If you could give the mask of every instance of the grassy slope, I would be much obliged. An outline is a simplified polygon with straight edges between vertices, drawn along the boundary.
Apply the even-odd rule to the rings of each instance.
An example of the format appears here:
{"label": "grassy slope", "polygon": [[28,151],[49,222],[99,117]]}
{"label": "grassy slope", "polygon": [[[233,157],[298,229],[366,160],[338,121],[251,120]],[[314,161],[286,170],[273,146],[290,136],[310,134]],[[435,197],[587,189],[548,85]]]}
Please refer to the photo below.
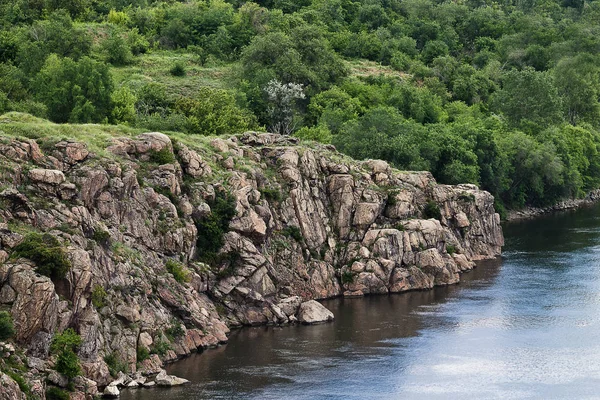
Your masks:
{"label": "grassy slope", "polygon": [[[115,83],[119,86],[127,83],[133,86],[149,82],[154,82],[164,85],[168,93],[172,95],[181,95],[192,98],[199,87],[225,88],[234,65],[206,66],[200,66],[197,58],[194,54],[181,52],[160,50],[137,56],[131,65],[120,67],[113,67],[112,70]],[[171,75],[170,70],[177,63],[184,64],[186,71],[186,76],[178,77]]]}

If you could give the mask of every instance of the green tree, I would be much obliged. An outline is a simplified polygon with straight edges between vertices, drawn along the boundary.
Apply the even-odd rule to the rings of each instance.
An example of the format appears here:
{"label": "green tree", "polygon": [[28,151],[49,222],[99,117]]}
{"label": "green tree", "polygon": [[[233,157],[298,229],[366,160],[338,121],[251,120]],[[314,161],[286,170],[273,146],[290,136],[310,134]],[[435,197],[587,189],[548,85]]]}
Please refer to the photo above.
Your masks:
{"label": "green tree", "polygon": [[111,113],[111,120],[116,123],[131,123],[135,121],[136,117],[136,112],[135,105],[137,101],[136,97],[128,87],[124,86],[112,92],[111,99],[113,107]]}
{"label": "green tree", "polygon": [[196,99],[183,98],[176,101],[174,108],[175,111],[187,117],[187,129],[190,133],[206,135],[219,135],[227,133],[240,133],[255,126],[255,122],[253,117],[249,112],[238,107],[234,96],[230,93],[224,90],[202,87],[198,93]]}
{"label": "green tree", "polygon": [[559,93],[562,97],[568,121],[574,125],[581,121],[596,123],[600,122],[600,69],[597,65],[597,59],[589,54],[582,54],[575,57],[562,59],[554,69],[554,77]]}
{"label": "green tree", "polygon": [[90,54],[92,43],[91,38],[87,32],[82,28],[75,26],[69,15],[63,10],[58,10],[50,15],[46,20],[37,21],[30,26],[20,30],[19,47],[16,60],[21,69],[26,73],[31,75],[37,73],[43,66],[47,57],[51,54],[55,54],[62,57],[68,57],[75,60]]}
{"label": "green tree", "polygon": [[108,67],[104,64],[85,57],[78,61],[67,58],[63,58],[53,55],[48,58],[41,71],[37,75],[34,82],[34,86],[38,100],[47,106],[50,119],[56,122],[100,122],[109,117],[112,109],[111,98],[113,87],[112,79]]}
{"label": "green tree", "polygon": [[552,75],[547,72],[538,72],[531,68],[526,68],[522,71],[512,70],[506,73],[502,80],[502,88],[494,96],[493,101],[495,109],[502,112],[511,123],[517,125],[525,125],[529,122],[539,125],[559,123],[562,119],[562,103]]}

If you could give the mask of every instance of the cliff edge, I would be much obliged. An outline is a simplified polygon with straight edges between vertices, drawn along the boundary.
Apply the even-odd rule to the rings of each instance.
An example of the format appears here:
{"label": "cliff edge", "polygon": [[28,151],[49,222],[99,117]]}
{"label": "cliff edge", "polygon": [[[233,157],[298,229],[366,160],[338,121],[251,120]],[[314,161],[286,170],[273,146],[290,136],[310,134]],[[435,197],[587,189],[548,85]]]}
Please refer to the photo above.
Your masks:
{"label": "cliff edge", "polygon": [[[474,268],[474,261],[499,256],[503,242],[499,216],[494,211],[492,195],[472,185],[438,185],[429,173],[396,171],[383,161],[356,162],[336,152],[330,145],[298,144],[295,138],[250,132],[227,139],[172,140],[162,133],[146,133],[131,137],[115,135],[97,148],[80,141],[51,137],[21,139],[0,134],[0,310],[8,310],[15,324],[14,352],[26,367],[24,375],[34,396],[43,397],[46,379],[61,387],[50,345],[55,334],[71,327],[82,337],[77,351],[84,377],[74,384],[81,399],[114,380],[115,366],[128,373],[149,374],[159,372],[163,362],[172,361],[191,352],[226,342],[229,329],[234,326],[315,321],[332,318],[311,301],[333,297],[391,293],[457,283],[461,272]],[[27,252],[27,244],[37,243],[65,254],[65,274],[44,273],[43,259]],[[2,387],[15,389],[12,379],[0,372],[0,378],[9,382]]]}

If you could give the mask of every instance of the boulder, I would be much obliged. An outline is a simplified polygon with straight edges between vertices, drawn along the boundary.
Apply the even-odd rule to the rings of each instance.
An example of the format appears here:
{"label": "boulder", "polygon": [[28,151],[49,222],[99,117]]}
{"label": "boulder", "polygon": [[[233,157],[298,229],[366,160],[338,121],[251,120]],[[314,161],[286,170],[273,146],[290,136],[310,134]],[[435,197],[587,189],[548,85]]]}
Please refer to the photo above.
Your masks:
{"label": "boulder", "polygon": [[116,387],[118,386],[110,385],[106,387],[103,392],[103,397],[112,398],[114,398],[119,397],[120,393],[119,389]]}
{"label": "boulder", "polygon": [[298,296],[290,296],[280,301],[277,305],[288,317],[296,314],[300,305],[302,302],[302,298]]}
{"label": "boulder", "polygon": [[334,320],[334,316],[332,312],[325,307],[320,303],[314,300],[310,300],[301,304],[299,309],[297,318],[301,323],[306,324],[312,324],[326,322]]}
{"label": "boulder", "polygon": [[181,385],[190,382],[186,379],[180,378],[172,375],[168,375],[165,370],[161,370],[155,379],[156,385],[160,386],[164,386],[168,387]]}
{"label": "boulder", "polygon": [[51,185],[57,185],[62,183],[66,180],[65,176],[63,172],[58,170],[36,168],[29,171],[28,176],[32,181],[39,183],[43,183]]}

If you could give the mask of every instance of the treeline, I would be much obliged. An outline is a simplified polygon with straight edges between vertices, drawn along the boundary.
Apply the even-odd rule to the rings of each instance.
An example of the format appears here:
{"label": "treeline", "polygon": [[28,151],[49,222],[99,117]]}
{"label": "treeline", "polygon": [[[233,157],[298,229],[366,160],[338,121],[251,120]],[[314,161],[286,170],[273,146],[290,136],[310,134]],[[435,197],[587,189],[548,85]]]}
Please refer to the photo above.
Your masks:
{"label": "treeline", "polygon": [[[253,2],[216,0],[179,2],[71,0],[0,0],[0,112],[16,110],[62,122],[120,123],[152,129],[175,130],[195,134],[221,134],[261,128],[335,144],[339,150],[358,158],[383,158],[402,169],[427,169],[442,183],[474,183],[494,193],[499,208],[549,204],[566,197],[576,197],[600,186],[600,58],[600,2],[575,0],[527,0],[495,2],[482,0],[435,1],[427,0],[274,0]],[[222,89],[206,86],[186,97],[157,82],[140,80],[116,82],[113,75],[121,67],[138,63],[147,53],[158,54],[168,50],[192,55],[197,67],[225,67]],[[168,73],[186,80],[186,65],[174,63]]]}

